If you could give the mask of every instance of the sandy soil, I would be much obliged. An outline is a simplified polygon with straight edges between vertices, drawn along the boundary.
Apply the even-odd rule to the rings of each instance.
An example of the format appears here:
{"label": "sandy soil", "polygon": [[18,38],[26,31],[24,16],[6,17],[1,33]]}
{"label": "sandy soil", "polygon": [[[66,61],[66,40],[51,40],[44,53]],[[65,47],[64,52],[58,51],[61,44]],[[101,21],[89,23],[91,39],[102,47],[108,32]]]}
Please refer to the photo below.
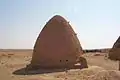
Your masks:
{"label": "sandy soil", "polygon": [[[15,50],[8,50],[6,51],[0,51],[0,80],[89,80],[89,78],[84,78],[83,79],[84,75],[88,76],[87,73],[83,75],[83,72],[82,71],[78,69],[74,69],[68,70],[67,74],[64,70],[43,70],[37,71],[40,73],[36,74],[33,74],[37,72],[31,71],[30,74],[25,74],[24,70],[25,70],[26,65],[30,63],[32,54],[32,50],[17,50],[19,51]],[[107,53],[100,53],[102,54],[98,56],[94,56],[95,53],[88,53],[83,56],[87,59],[89,67],[90,66],[98,66],[105,69],[106,70],[118,70],[118,62],[116,61],[112,61],[108,59],[107,59],[103,56]],[[107,80],[106,78],[105,80]]]}

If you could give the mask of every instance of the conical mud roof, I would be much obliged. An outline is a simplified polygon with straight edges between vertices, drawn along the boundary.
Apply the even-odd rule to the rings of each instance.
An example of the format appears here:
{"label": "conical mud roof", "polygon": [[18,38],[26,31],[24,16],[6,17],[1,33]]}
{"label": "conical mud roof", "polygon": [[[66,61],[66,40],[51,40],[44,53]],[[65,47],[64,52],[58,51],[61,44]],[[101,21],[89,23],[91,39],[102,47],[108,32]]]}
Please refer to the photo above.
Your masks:
{"label": "conical mud roof", "polygon": [[38,65],[41,67],[48,67],[46,68],[53,67],[63,67],[73,65],[76,63],[76,58],[82,54],[83,53],[82,48],[76,34],[73,30],[70,24],[62,17],[58,15],[54,16],[52,19],[51,18],[48,22],[44,27],[39,35],[37,39],[34,47],[33,54],[32,58],[31,65],[35,66]]}
{"label": "conical mud roof", "polygon": [[109,58],[113,60],[120,60],[120,35],[118,39],[117,39],[109,53]]}

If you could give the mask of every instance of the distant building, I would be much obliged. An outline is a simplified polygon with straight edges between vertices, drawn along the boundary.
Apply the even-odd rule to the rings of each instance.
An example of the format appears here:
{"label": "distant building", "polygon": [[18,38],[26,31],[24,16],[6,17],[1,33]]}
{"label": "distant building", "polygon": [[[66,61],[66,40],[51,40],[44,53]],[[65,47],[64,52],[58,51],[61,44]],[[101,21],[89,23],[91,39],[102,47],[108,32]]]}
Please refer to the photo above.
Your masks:
{"label": "distant building", "polygon": [[114,44],[112,48],[109,52],[109,58],[113,60],[119,60],[120,62],[120,35],[119,37],[115,43]]}

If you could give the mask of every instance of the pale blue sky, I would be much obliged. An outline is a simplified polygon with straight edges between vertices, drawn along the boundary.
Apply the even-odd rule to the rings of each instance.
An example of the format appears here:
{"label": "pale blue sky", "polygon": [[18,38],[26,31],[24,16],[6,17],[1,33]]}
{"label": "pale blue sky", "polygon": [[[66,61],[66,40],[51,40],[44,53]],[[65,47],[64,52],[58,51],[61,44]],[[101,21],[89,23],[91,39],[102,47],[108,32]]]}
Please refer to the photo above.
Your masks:
{"label": "pale blue sky", "polygon": [[83,49],[103,48],[108,48],[112,47],[113,44],[120,35],[120,0],[0,0],[0,48],[6,49],[8,48],[12,49],[16,48],[28,49],[32,49],[34,45],[36,39],[41,30],[44,26],[47,21],[53,16],[57,14],[58,14],[66,18],[72,25],[78,36]]}

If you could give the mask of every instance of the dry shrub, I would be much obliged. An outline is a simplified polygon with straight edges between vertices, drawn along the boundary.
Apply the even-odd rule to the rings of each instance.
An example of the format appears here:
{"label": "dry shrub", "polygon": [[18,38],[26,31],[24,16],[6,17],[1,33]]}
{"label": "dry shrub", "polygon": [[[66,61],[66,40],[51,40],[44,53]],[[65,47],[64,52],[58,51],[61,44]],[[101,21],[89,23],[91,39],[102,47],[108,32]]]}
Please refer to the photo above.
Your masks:
{"label": "dry shrub", "polygon": [[12,53],[7,54],[11,56],[15,54]]}
{"label": "dry shrub", "polygon": [[94,54],[94,56],[101,56],[101,54]]}
{"label": "dry shrub", "polygon": [[6,54],[2,54],[1,56],[8,56]]}

